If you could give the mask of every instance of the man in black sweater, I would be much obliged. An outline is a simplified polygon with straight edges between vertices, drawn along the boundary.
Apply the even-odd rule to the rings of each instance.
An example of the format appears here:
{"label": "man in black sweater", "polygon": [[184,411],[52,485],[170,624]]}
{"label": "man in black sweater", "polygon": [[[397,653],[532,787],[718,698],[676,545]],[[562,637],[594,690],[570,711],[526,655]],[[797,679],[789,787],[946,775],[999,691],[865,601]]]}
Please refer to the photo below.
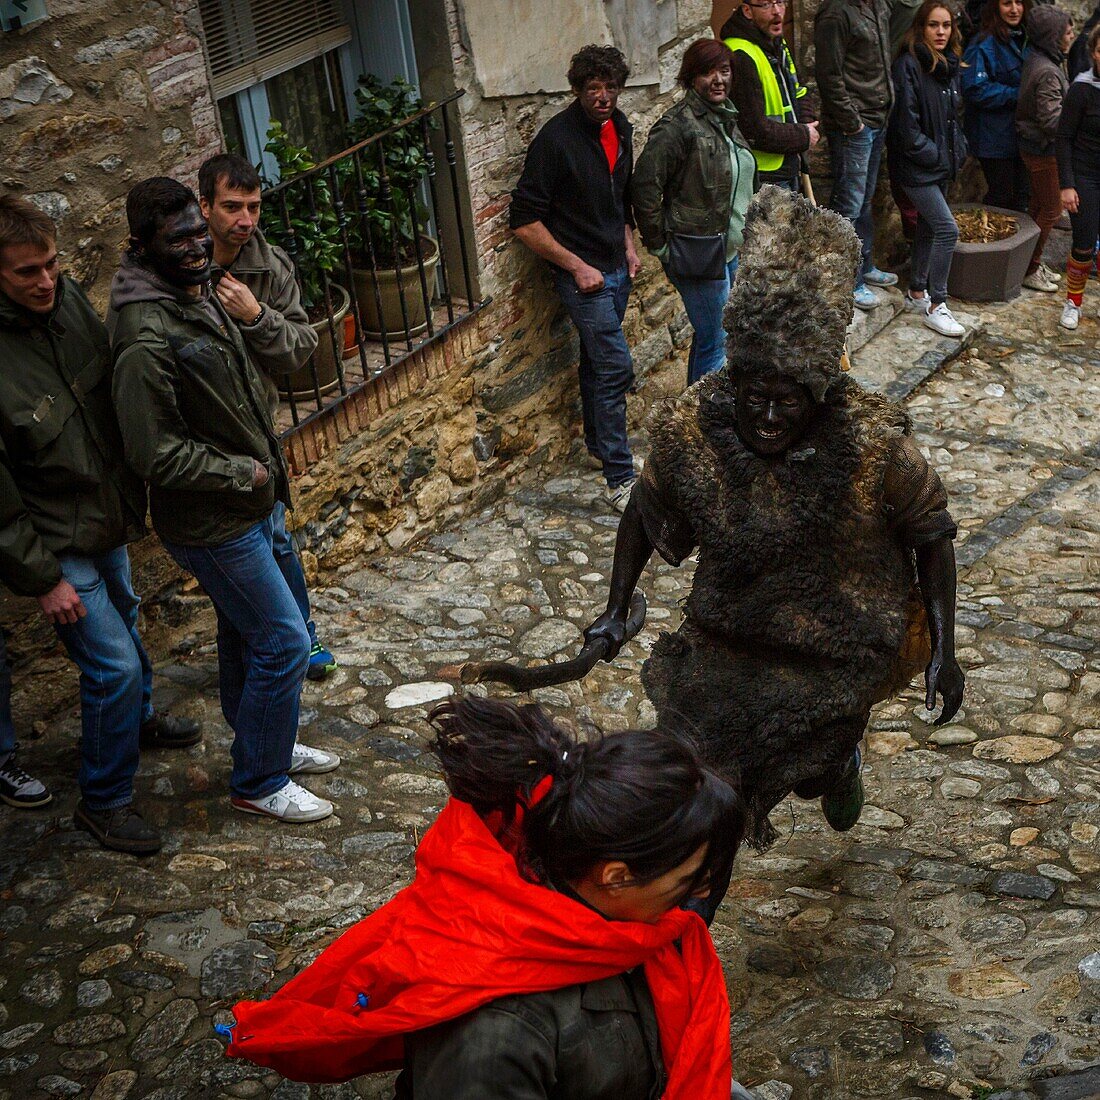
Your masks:
{"label": "man in black sweater", "polygon": [[621,327],[633,277],[639,268],[627,195],[633,164],[630,124],[616,104],[629,72],[622,53],[613,47],[588,45],[572,57],[568,77],[576,101],[551,119],[536,135],[527,152],[524,168],[511,200],[510,224],[519,240],[550,264],[554,285],[580,336],[579,376],[586,447],[603,469],[609,504],[620,513],[625,508],[635,477],[626,424],[626,395],[633,382],[633,362]]}

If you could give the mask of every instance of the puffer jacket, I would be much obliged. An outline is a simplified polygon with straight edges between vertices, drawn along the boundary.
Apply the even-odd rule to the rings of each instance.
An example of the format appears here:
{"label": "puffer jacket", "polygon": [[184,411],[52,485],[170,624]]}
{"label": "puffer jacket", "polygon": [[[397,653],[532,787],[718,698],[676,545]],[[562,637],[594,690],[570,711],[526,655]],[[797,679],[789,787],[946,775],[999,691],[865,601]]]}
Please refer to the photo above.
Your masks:
{"label": "puffer jacket", "polygon": [[982,33],[973,39],[964,52],[964,65],[961,75],[961,87],[965,105],[965,131],[971,153],[978,158],[1014,158],[1018,152],[1015,117],[1027,41],[1023,29],[1018,29],[1003,43],[994,34]]}
{"label": "puffer jacket", "polygon": [[[113,394],[129,467],[149,485],[152,526],[163,539],[185,545],[216,545],[239,536],[270,514],[277,499],[290,506],[289,485],[281,448],[275,434],[260,373],[250,358],[240,332],[209,292],[197,301],[164,282],[128,253],[112,284],[109,320],[115,360]],[[269,479],[261,486],[253,488],[253,459],[268,467]]]}
{"label": "puffer jacket", "polygon": [[933,62],[932,54],[924,43],[917,43],[914,52],[904,51],[894,63],[893,71],[896,99],[887,134],[892,179],[904,186],[921,186],[949,181],[955,178],[967,155],[967,147],[960,120],[959,58],[951,54],[946,54],[946,62]]}
{"label": "puffer jacket", "polygon": [[1055,138],[1068,84],[1064,66],[1065,56],[1060,48],[1072,16],[1060,9],[1049,5],[1042,5],[1032,10],[1027,18],[1028,36],[1031,47],[1024,62],[1016,112],[1016,125],[1020,152],[1052,158],[1055,154]]}
{"label": "puffer jacket", "polygon": [[63,576],[56,556],[65,553],[95,556],[143,535],[146,505],[144,487],[123,465],[121,441],[111,401],[111,359],[106,330],[77,283],[62,275],[58,281],[54,309],[46,316],[24,310],[0,293],[0,445],[0,581],[18,595],[39,596],[49,592]]}

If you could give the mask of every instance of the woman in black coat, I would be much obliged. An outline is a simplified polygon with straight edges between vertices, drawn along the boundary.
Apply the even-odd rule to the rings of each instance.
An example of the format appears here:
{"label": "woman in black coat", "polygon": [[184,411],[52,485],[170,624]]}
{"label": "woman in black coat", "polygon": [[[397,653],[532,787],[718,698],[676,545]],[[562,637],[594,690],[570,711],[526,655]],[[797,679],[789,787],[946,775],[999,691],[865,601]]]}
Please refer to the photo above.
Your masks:
{"label": "woman in black coat", "polygon": [[946,199],[946,190],[966,159],[967,147],[960,120],[961,95],[959,81],[961,39],[952,11],[939,0],[925,0],[916,14],[892,70],[896,98],[887,133],[891,170],[919,213],[913,245],[910,284],[906,297],[907,307],[922,311],[924,323],[942,336],[961,337],[965,331],[946,305],[948,272],[959,231]]}

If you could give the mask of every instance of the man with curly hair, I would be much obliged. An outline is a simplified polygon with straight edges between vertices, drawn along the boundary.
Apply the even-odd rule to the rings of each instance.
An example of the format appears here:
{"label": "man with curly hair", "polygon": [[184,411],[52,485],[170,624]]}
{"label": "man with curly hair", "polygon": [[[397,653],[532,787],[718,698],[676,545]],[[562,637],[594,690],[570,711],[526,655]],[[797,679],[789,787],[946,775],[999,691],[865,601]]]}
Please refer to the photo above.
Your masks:
{"label": "man with curly hair", "polygon": [[580,336],[579,375],[585,443],[594,465],[600,466],[607,483],[607,502],[620,513],[624,510],[636,477],[627,433],[626,395],[634,381],[632,358],[621,326],[633,278],[640,266],[633,238],[633,221],[627,196],[633,166],[632,127],[616,103],[630,71],[621,52],[612,46],[587,45],[572,57],[567,78],[576,100],[538,131],[528,150],[523,171],[512,197],[510,224],[519,240],[551,265],[553,284]]}

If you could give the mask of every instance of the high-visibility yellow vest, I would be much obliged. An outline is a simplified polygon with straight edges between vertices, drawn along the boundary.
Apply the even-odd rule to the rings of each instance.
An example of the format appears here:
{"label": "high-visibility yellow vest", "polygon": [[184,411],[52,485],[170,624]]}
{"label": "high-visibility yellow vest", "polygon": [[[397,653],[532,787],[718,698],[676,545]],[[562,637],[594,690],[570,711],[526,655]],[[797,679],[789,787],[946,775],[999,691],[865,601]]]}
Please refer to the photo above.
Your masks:
{"label": "high-visibility yellow vest", "polygon": [[[728,38],[723,41],[732,51],[743,51],[753,60],[762,86],[766,117],[777,122],[786,123],[797,122],[793,106],[788,97],[786,85],[781,83],[764,52],[757,44],[742,38]],[[781,169],[785,154],[762,151],[754,148],[752,151],[760,171],[769,172]],[[796,99],[802,99],[808,90],[799,83],[793,60],[785,42],[783,42],[780,63],[786,66],[793,79]]]}

